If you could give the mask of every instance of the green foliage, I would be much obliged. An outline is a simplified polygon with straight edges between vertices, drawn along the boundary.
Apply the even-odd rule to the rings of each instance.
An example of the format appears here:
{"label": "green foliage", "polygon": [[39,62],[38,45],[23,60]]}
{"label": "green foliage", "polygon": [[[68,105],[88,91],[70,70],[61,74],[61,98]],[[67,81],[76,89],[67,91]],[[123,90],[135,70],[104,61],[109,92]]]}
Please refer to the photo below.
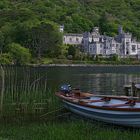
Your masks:
{"label": "green foliage", "polygon": [[30,33],[30,37],[29,41],[30,40],[29,44],[31,45],[31,49],[34,55],[38,57],[39,58],[47,56],[52,57],[57,57],[61,52],[60,46],[62,45],[62,35],[58,30],[57,26],[53,23],[49,22],[42,22],[42,23],[32,28],[31,27]]}
{"label": "green foliage", "polygon": [[0,54],[0,64],[12,64],[12,58],[11,54],[7,53],[2,53],[4,54]]}
{"label": "green foliage", "polygon": [[4,40],[4,36],[2,32],[0,30],[0,52],[2,53],[3,52]]}
{"label": "green foliage", "polygon": [[100,61],[99,55],[96,55],[95,57],[95,61]]}
{"label": "green foliage", "polygon": [[111,60],[114,61],[119,61],[119,59],[118,55],[115,54],[111,56]]}
{"label": "green foliage", "polygon": [[12,43],[8,45],[8,49],[11,54],[14,61],[14,64],[24,64],[29,63],[31,58],[31,53],[30,55],[29,49],[23,47],[19,44],[15,43]]}
{"label": "green foliage", "polygon": [[140,25],[139,21],[140,15],[139,17],[140,1],[138,0],[103,0],[87,0],[89,1],[81,0],[70,0],[72,1],[64,0],[59,1],[57,0],[49,1],[43,0],[31,1],[33,0],[27,1],[22,1],[18,0],[18,1],[3,0],[0,2],[0,6],[1,10],[0,9],[1,16],[0,23],[0,27],[4,26],[5,24],[9,22],[13,24],[17,23],[18,22],[22,22],[23,24],[27,24],[27,23],[31,26],[36,25],[40,22],[47,20],[52,21],[58,24],[64,24],[66,32],[80,32],[78,33],[88,30],[90,30],[92,26],[97,25],[95,26],[100,26],[101,30],[101,32],[105,32],[108,34],[116,34],[116,27],[118,24],[122,24],[125,28],[126,29],[130,31],[139,38],[140,38]]}
{"label": "green foliage", "polygon": [[[117,34],[118,25],[122,25],[125,31],[132,32],[133,36],[137,37],[140,41],[140,21],[139,23],[140,16],[139,12],[140,12],[140,0],[69,0],[71,1],[65,0],[13,0],[0,0],[0,16],[1,14],[0,23],[0,51],[3,53],[8,53],[6,46],[12,42],[16,42],[27,48],[31,49],[32,56],[40,58],[41,57],[57,57],[61,55],[66,55],[66,50],[62,47],[62,34],[60,34],[58,29],[59,25],[64,24],[65,28],[65,32],[74,33],[82,33],[85,31],[90,31],[93,26],[99,26],[101,30],[100,31],[101,33],[113,36]],[[80,56],[76,56],[77,58]]]}
{"label": "green foliage", "polygon": [[70,45],[68,49],[68,55],[72,55],[70,56],[75,57],[76,51],[76,50],[75,46]]}

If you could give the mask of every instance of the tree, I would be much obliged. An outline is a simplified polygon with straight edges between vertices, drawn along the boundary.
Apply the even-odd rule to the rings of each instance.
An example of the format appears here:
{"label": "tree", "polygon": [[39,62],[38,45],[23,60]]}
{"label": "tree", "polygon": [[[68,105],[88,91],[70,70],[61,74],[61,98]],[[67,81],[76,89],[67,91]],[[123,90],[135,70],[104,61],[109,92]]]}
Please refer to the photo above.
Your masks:
{"label": "tree", "polygon": [[118,27],[118,26],[115,22],[114,17],[113,19],[112,15],[106,13],[102,15],[99,21],[101,32],[102,30],[102,34],[106,33],[104,34],[112,36],[116,35]]}
{"label": "tree", "polygon": [[68,55],[73,55],[71,56],[75,57],[76,51],[76,50],[75,46],[69,46],[68,51]]}
{"label": "tree", "polygon": [[8,49],[10,53],[12,56],[14,63],[14,64],[18,64],[16,65],[21,64],[28,64],[26,63],[30,62],[31,56],[29,49],[22,47],[20,44],[16,43],[12,43],[8,45]]}
{"label": "tree", "polygon": [[30,41],[31,46],[32,47],[30,47],[36,57],[37,56],[39,58],[46,56],[53,57],[57,57],[61,52],[61,48],[60,48],[62,44],[62,35],[59,31],[57,27],[52,23],[46,23],[45,22],[41,23],[41,24],[37,26],[32,28],[30,32],[30,37],[31,43]]}
{"label": "tree", "polygon": [[0,28],[1,32],[1,37],[4,38],[0,41],[3,42],[2,47],[2,52],[3,52],[7,51],[5,50],[7,45],[11,43],[14,39],[14,33],[15,27],[13,27],[11,23],[5,23],[5,25]]}

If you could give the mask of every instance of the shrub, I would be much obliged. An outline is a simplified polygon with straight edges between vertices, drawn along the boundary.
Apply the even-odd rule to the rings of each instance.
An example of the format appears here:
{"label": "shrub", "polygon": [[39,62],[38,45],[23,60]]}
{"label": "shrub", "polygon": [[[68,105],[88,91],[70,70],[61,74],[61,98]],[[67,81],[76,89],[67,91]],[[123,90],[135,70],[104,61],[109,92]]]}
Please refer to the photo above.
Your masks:
{"label": "shrub", "polygon": [[118,55],[115,54],[111,56],[111,60],[114,61],[118,61],[119,60]]}
{"label": "shrub", "polygon": [[8,49],[10,53],[12,56],[14,63],[15,64],[25,64],[29,63],[31,58],[31,54],[29,50],[29,49],[22,47],[20,44],[16,43],[12,43],[8,45]]}
{"label": "shrub", "polygon": [[5,54],[0,54],[0,64],[12,64],[12,57],[10,53],[3,53]]}

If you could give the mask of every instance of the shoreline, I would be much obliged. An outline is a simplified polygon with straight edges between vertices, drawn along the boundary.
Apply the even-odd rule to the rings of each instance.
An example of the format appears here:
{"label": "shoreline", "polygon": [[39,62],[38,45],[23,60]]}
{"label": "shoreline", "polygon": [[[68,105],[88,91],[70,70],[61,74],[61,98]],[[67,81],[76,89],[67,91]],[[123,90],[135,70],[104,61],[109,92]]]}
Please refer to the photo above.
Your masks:
{"label": "shoreline", "polygon": [[121,65],[117,64],[119,65],[111,64],[34,64],[32,65],[32,64],[28,66],[30,66],[39,67],[37,66],[45,67],[49,66],[50,67],[96,67],[94,66],[98,67],[96,66],[101,67],[106,67],[104,66],[113,67],[132,67],[137,66],[135,67],[140,67],[140,65],[131,65],[133,64],[128,65],[124,65],[120,64]]}

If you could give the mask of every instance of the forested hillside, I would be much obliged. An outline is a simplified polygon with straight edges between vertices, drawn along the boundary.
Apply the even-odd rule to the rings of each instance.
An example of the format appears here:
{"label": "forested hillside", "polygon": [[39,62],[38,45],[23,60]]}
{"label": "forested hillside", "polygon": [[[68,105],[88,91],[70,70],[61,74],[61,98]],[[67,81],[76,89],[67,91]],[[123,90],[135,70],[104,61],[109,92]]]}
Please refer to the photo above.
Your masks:
{"label": "forested hillside", "polygon": [[[85,31],[89,31],[94,26],[99,26],[101,30],[101,33],[105,33],[114,36],[117,32],[118,25],[122,25],[126,31],[132,32],[134,36],[140,39],[140,0],[0,0],[0,41],[1,55],[7,55],[3,57],[13,58],[20,50],[26,54],[30,57],[28,54],[31,53],[32,57],[56,57],[61,55],[62,38],[62,34],[60,34],[58,29],[59,25],[64,24],[65,28],[65,32],[76,33],[81,33]],[[14,48],[18,49],[13,52]],[[12,45],[13,49],[9,49]],[[25,50],[20,48],[24,47]]]}

